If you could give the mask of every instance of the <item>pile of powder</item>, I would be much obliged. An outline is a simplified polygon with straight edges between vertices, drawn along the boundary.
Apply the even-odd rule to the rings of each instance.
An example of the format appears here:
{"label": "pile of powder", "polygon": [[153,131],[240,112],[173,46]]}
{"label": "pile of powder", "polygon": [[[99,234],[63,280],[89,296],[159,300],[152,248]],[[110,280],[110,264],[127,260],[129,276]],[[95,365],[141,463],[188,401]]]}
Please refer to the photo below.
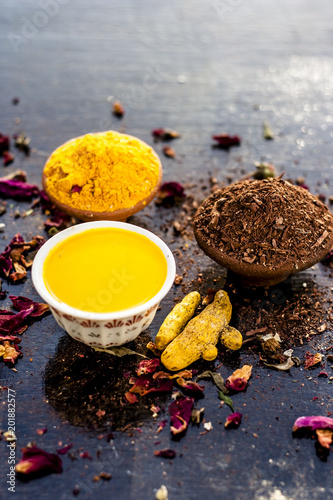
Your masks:
{"label": "pile of powder", "polygon": [[217,191],[206,200],[199,209],[194,221],[195,228],[200,234],[205,244],[243,262],[264,265],[273,270],[286,263],[304,262],[332,238],[333,224],[333,218],[328,209],[318,198],[312,195],[305,189],[291,184],[283,179],[273,179],[240,181]]}
{"label": "pile of powder", "polygon": [[160,161],[153,149],[137,138],[113,131],[90,134],[71,140],[55,150],[47,162],[44,169],[44,181],[47,192],[58,201],[76,209],[100,212],[107,212],[132,207],[148,196],[158,183],[160,176]]}

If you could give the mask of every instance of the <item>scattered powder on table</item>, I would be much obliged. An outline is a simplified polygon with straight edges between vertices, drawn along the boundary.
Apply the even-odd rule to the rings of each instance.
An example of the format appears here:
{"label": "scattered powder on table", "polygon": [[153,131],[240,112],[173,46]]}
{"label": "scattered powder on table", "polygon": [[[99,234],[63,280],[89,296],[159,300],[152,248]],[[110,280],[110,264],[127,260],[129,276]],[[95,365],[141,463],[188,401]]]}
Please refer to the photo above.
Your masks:
{"label": "scattered powder on table", "polygon": [[148,196],[158,183],[160,176],[160,161],[153,149],[137,138],[113,131],[103,132],[104,133],[89,134],[69,141],[55,150],[47,162],[44,169],[44,181],[48,193],[60,202],[77,209],[102,212],[128,208],[135,205]]}
{"label": "scattered powder on table", "polygon": [[305,189],[291,184],[283,179],[273,179],[240,181],[217,191],[204,201],[195,217],[194,224],[206,244],[215,249],[219,249],[230,256],[244,262],[264,265],[272,269],[287,263],[303,262],[317,250],[331,235],[333,228],[333,218],[328,209],[319,199],[312,195]]}

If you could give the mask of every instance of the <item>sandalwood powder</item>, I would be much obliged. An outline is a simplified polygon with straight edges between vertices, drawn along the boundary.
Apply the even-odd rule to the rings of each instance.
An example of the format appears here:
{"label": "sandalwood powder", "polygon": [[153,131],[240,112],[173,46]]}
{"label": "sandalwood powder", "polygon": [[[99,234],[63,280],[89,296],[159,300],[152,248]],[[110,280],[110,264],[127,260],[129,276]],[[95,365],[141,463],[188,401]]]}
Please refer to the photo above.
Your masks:
{"label": "sandalwood powder", "polygon": [[146,198],[157,185],[160,175],[160,161],[153,149],[137,138],[113,131],[90,134],[69,141],[55,150],[45,165],[44,172],[47,191],[60,202],[80,210],[90,210],[96,212],[108,212],[132,207]]}

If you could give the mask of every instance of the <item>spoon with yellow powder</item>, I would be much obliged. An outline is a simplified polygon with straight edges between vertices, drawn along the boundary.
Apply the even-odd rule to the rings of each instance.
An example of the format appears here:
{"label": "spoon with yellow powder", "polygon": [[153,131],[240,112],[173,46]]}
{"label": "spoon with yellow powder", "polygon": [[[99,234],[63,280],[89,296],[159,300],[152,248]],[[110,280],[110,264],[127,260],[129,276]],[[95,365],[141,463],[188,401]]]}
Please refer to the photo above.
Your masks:
{"label": "spoon with yellow powder", "polygon": [[104,132],[87,134],[73,139],[65,143],[54,151],[45,164],[42,181],[45,192],[51,201],[62,211],[82,221],[101,220],[124,220],[141,210],[150,203],[158,192],[162,179],[162,167],[159,157],[151,147],[136,137],[113,131]]}

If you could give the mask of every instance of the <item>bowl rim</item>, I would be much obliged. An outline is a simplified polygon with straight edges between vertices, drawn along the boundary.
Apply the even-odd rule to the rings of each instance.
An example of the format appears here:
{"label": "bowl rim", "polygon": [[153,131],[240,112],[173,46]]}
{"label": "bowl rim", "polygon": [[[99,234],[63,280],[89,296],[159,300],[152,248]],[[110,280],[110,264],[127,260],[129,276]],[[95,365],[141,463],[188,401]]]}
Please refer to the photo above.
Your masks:
{"label": "bowl rim", "polygon": [[[105,221],[97,221],[85,222],[77,224],[61,231],[46,241],[38,251],[33,262],[31,275],[33,284],[37,292],[41,297],[50,307],[60,311],[65,314],[81,319],[100,320],[106,320],[121,319],[140,314],[154,306],[158,305],[161,300],[166,296],[174,282],[176,271],[176,265],[174,257],[171,250],[162,239],[150,231],[139,226],[124,222],[103,220]],[[42,275],[45,260],[51,249],[61,242],[72,236],[93,228],[118,228],[133,232],[145,236],[159,247],[165,257],[167,265],[167,275],[161,288],[151,299],[144,303],[137,306],[112,312],[102,313],[81,310],[73,307],[55,298],[46,288]]]}

